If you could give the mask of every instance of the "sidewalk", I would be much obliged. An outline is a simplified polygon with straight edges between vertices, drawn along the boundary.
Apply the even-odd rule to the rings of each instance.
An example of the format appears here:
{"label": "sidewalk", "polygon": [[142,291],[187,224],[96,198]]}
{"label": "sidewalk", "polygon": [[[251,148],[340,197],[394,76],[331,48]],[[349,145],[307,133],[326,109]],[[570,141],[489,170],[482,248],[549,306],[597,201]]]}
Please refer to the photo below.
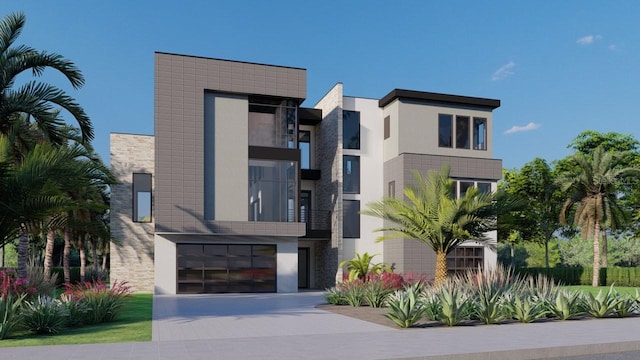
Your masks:
{"label": "sidewalk", "polygon": [[165,296],[155,296],[154,304],[153,342],[131,343],[10,348],[0,349],[0,359],[197,359],[332,359],[339,358],[380,359],[399,358],[452,359],[531,359],[640,350],[640,318],[563,321],[555,321],[542,323],[428,328],[422,329],[395,329],[316,309],[315,305],[324,302],[321,292],[291,294],[276,294]]}

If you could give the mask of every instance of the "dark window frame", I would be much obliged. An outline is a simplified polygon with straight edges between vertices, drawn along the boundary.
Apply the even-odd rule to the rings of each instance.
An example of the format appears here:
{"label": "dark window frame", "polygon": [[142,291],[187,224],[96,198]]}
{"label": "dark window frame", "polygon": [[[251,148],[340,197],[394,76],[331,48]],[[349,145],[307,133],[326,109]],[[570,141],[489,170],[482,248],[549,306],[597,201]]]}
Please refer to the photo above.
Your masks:
{"label": "dark window frame", "polygon": [[[343,238],[360,238],[361,233],[360,232],[360,200],[348,200],[344,199],[342,204],[343,208],[342,226],[343,234]],[[348,219],[348,215],[353,215],[356,219]],[[355,213],[347,212],[355,210]]]}
{"label": "dark window frame", "polygon": [[390,116],[386,116],[384,119],[384,139],[386,139],[390,138]]}
{"label": "dark window frame", "polygon": [[[453,148],[453,114],[438,114],[438,146],[444,148]],[[444,128],[443,127],[444,121],[448,121],[448,137],[449,138],[443,138],[443,132]],[[444,133],[445,137],[447,137],[447,134]]]}
{"label": "dark window frame", "polygon": [[[360,140],[361,140],[360,123],[360,111],[343,110],[343,134],[342,138],[343,142],[343,149],[352,149],[357,150],[361,149],[361,145]],[[350,127],[355,127],[355,125],[351,124],[346,120],[351,118],[351,116],[347,116],[347,114],[352,114],[357,115],[357,134],[353,135],[349,142],[346,141],[347,131]],[[355,119],[351,121],[356,121]]]}
{"label": "dark window frame", "polygon": [[[360,194],[361,176],[360,156],[352,155],[343,155],[343,193],[348,194]],[[347,174],[347,167],[348,160],[351,160],[352,164],[356,164],[356,168],[354,170],[352,165],[352,169],[351,174]],[[350,176],[350,181],[347,181],[347,176]],[[347,187],[350,183],[351,185],[348,189]]]}
{"label": "dark window frame", "polygon": [[[136,173],[138,172],[132,174],[132,221],[138,223],[151,223],[153,220],[153,207],[152,178],[152,173]],[[149,213],[148,220],[140,220],[139,207],[140,209],[139,198],[139,193],[149,193]]]}
{"label": "dark window frame", "polygon": [[[487,144],[488,140],[487,138],[488,134],[487,127],[487,122],[488,124],[487,118],[477,117],[473,117],[472,131],[473,141],[473,150],[487,150]],[[479,141],[480,137],[477,131],[477,124],[483,124],[482,142]]]}
{"label": "dark window frame", "polygon": [[469,116],[461,115],[456,115],[455,120],[455,148],[460,149],[470,149],[471,140],[470,137],[470,125],[471,119]]}

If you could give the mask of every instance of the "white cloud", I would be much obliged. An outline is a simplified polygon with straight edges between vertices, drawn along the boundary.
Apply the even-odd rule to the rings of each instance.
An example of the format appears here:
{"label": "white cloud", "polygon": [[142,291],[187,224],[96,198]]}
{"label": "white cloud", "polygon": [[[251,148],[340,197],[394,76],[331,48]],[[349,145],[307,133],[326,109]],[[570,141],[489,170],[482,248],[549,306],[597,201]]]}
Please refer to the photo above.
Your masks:
{"label": "white cloud", "polygon": [[588,45],[594,42],[594,41],[602,39],[602,36],[600,35],[587,35],[580,38],[575,42],[582,45]]}
{"label": "white cloud", "polygon": [[524,126],[514,126],[504,132],[504,134],[510,135],[519,132],[531,131],[539,128],[542,125],[535,123],[531,122]]}
{"label": "white cloud", "polygon": [[509,61],[508,63],[502,66],[497,70],[494,73],[492,77],[492,81],[496,81],[501,80],[514,74],[514,73],[513,69],[516,65],[514,61]]}

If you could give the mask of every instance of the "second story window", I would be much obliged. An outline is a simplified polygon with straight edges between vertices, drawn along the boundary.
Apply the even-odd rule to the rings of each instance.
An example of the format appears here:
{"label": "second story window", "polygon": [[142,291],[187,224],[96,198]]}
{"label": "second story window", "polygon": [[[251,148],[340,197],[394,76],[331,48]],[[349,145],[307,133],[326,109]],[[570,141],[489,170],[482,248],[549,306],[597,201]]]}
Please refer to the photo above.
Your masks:
{"label": "second story window", "polygon": [[470,119],[466,116],[456,116],[456,148],[469,149],[470,145],[469,128],[469,123]]}
{"label": "second story window", "polygon": [[152,222],[152,198],[151,194],[152,188],[152,175],[148,173],[133,173],[133,180],[132,188],[133,198],[133,222]]}
{"label": "second story window", "polygon": [[452,121],[452,115],[444,114],[439,114],[439,120],[438,139],[439,147],[446,147],[450,148],[453,147],[452,140],[452,134],[453,130]]}
{"label": "second story window", "polygon": [[343,192],[345,193],[356,194],[360,193],[360,162],[359,164],[360,156],[343,155]]}
{"label": "second story window", "polygon": [[473,150],[487,150],[486,136],[487,138],[487,120],[484,118],[479,118],[473,117]]}
{"label": "second story window", "polygon": [[277,101],[271,101],[263,99],[250,99],[248,118],[249,146],[257,146],[287,148],[296,148],[297,121],[297,108],[294,102],[289,100]]}
{"label": "second story window", "polygon": [[360,113],[356,111],[343,110],[343,149],[360,149]]}

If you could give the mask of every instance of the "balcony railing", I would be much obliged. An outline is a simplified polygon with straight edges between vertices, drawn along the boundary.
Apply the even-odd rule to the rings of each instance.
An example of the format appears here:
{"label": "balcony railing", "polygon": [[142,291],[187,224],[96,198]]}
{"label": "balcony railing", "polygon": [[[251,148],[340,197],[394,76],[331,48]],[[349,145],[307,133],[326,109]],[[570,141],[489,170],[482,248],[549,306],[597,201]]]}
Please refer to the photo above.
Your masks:
{"label": "balcony railing", "polygon": [[307,224],[307,230],[331,230],[331,211],[325,210],[314,210],[308,211],[302,210],[300,213],[300,222],[303,222]]}

